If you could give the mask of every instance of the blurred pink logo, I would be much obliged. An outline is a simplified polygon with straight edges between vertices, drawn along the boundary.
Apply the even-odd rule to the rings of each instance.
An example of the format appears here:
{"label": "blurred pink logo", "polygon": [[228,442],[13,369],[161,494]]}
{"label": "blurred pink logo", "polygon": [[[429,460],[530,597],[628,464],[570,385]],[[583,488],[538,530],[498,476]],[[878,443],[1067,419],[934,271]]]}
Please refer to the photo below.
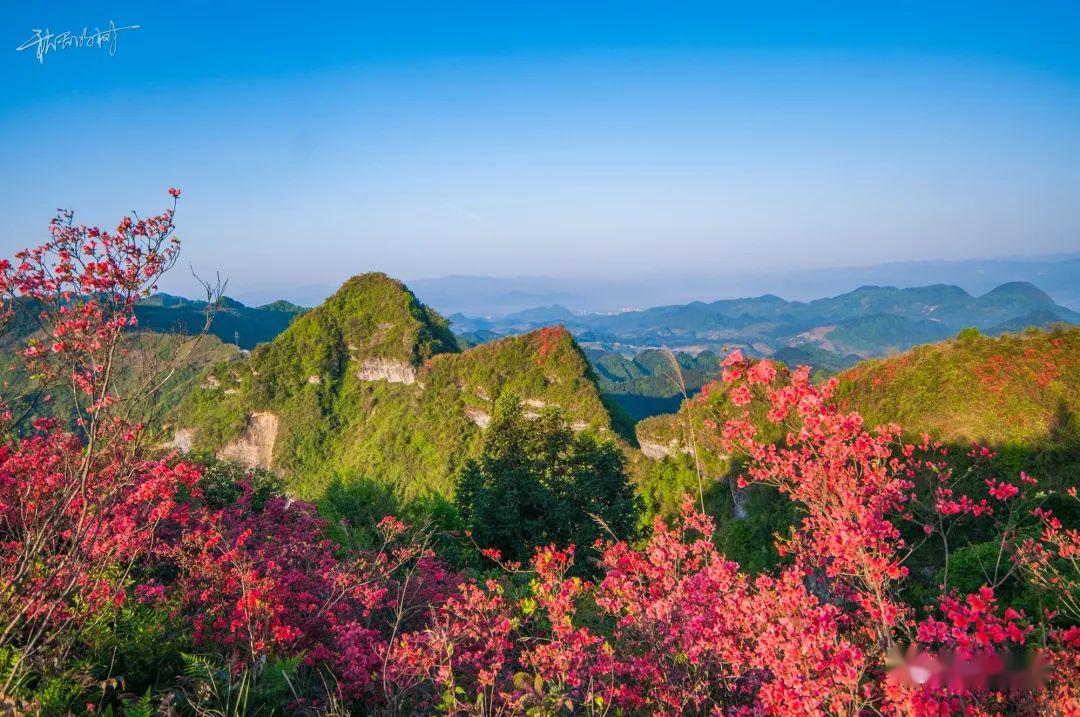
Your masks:
{"label": "blurred pink logo", "polygon": [[1009,692],[1038,690],[1045,686],[1046,672],[1045,665],[1036,652],[1033,656],[990,651],[965,656],[954,652],[922,652],[911,646],[904,655],[895,650],[890,656],[889,680],[904,686],[933,690],[944,689],[952,693],[996,691]]}
{"label": "blurred pink logo", "polygon": [[53,34],[49,28],[32,30],[33,37],[15,49],[20,52],[34,48],[38,63],[43,64],[47,53],[72,48],[107,48],[110,56],[115,55],[118,47],[118,37],[123,32],[139,29],[139,25],[117,27],[110,19],[108,28],[102,29],[95,27],[92,33],[86,27],[79,35],[69,31]]}

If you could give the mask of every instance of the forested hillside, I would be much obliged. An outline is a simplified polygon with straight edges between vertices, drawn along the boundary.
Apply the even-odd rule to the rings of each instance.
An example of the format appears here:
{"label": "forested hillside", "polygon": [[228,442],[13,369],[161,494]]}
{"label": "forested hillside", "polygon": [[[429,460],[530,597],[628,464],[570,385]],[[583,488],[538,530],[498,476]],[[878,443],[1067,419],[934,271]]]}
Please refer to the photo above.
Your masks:
{"label": "forested hillside", "polygon": [[192,335],[202,332],[205,328],[224,343],[231,343],[242,349],[253,349],[257,344],[271,340],[287,328],[291,321],[306,310],[286,301],[278,301],[259,307],[249,307],[225,296],[211,303],[163,294],[156,294],[140,301],[134,310],[140,328],[162,332]]}
{"label": "forested hillside", "polygon": [[[1076,416],[1080,406],[1080,328],[1061,327],[1047,331],[1037,329],[991,337],[970,329],[951,340],[920,346],[896,357],[868,360],[839,373],[837,397],[841,405],[860,412],[869,425],[897,422],[913,433],[925,432],[934,437],[954,444],[977,442],[997,446],[1062,446],[1075,444],[1080,433]],[[672,441],[681,447],[689,443],[683,436],[687,404],[678,415],[657,416],[638,423],[638,437],[643,443],[665,445]],[[722,382],[711,384],[704,397],[688,405],[698,417],[696,421],[721,419],[730,411]]]}
{"label": "forested hillside", "polygon": [[[550,327],[460,350],[445,321],[385,274],[362,274],[248,355],[213,339],[149,389],[140,378],[173,358],[179,335],[132,331],[139,302],[177,259],[170,209],[156,217],[121,222],[116,235],[60,220],[36,263],[0,264],[11,373],[72,397],[65,423],[19,409],[21,397],[6,393],[0,466],[0,707],[16,714],[230,715],[459,714],[922,714],[975,704],[982,714],[1047,714],[1080,704],[1076,466],[1077,328],[988,338],[969,328],[955,340],[857,367],[823,382],[800,369],[733,351],[719,360],[723,372],[673,413],[637,424],[641,452],[615,439],[627,426],[603,401],[586,356],[566,329]],[[988,666],[1017,663],[1006,684],[889,682],[898,644],[911,644],[912,675],[922,655],[964,650]],[[691,357],[647,354],[638,361],[602,359],[609,380],[639,381],[697,366]],[[173,445],[164,447],[147,416],[173,407]],[[1037,646],[1042,663],[1036,675],[1019,657]],[[871,426],[899,418],[904,428]]]}
{"label": "forested hillside", "polygon": [[285,472],[293,488],[305,495],[317,493],[334,480],[372,479],[394,486],[404,498],[431,493],[450,495],[453,473],[472,452],[491,415],[493,401],[506,390],[520,397],[531,412],[558,407],[577,428],[612,429],[612,420],[600,396],[586,358],[568,333],[555,327],[499,340],[460,352],[445,320],[418,302],[403,284],[378,273],[353,277],[324,304],[303,315],[273,341],[257,348],[250,357],[217,364],[177,412],[178,438],[183,445]]}
{"label": "forested hillside", "polygon": [[839,399],[871,422],[897,421],[911,430],[925,431],[938,438],[956,442],[971,441],[1001,445],[1013,444],[1062,445],[1080,439],[1080,422],[1076,413],[1080,408],[1080,328],[1062,328],[1049,331],[1031,330],[992,338],[969,330],[952,340],[921,346],[899,356],[863,362],[841,373]]}
{"label": "forested hillside", "polygon": [[770,355],[791,350],[804,351],[815,367],[831,369],[851,365],[853,360],[903,351],[915,345],[942,340],[971,325],[991,334],[1034,326],[1045,327],[1057,322],[1080,323],[1080,314],[1058,304],[1032,283],[1010,282],[977,297],[956,286],[936,285],[900,289],[887,286],[864,286],[840,295],[806,302],[788,301],[774,295],[667,306],[605,314],[574,313],[562,307],[525,311],[490,320],[455,315],[454,329],[476,338],[522,331],[555,321],[566,326],[586,347],[623,352],[663,346],[693,352],[708,350],[720,353],[739,347],[750,355]]}

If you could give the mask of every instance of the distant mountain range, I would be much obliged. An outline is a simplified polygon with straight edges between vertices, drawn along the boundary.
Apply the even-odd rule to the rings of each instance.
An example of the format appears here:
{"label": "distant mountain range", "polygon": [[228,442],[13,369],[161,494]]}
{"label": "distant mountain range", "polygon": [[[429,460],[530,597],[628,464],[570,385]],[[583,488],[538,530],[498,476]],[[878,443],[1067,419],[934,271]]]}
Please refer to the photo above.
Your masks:
{"label": "distant mountain range", "polygon": [[[259,307],[249,307],[231,298],[223,297],[213,305],[213,317],[209,332],[225,343],[249,350],[259,343],[270,341],[285,330],[296,316],[304,312],[304,308],[283,300],[279,300]],[[206,301],[192,300],[160,292],[140,302],[136,307],[136,315],[140,328],[160,332],[191,334],[199,333],[205,325],[209,305]]]}
{"label": "distant mountain range", "polygon": [[883,285],[907,288],[941,283],[958,286],[972,294],[980,295],[1002,284],[1018,281],[1036,284],[1061,305],[1080,311],[1080,254],[983,260],[903,262],[861,267],[848,267],[767,273],[674,275],[662,277],[616,280],[585,277],[578,278],[452,276],[415,280],[408,282],[420,298],[446,315],[460,312],[472,316],[497,317],[538,306],[562,305],[576,311],[604,312],[690,302],[696,300],[708,301],[773,293],[791,301],[806,301],[847,292],[864,285]]}
{"label": "distant mountain range", "polygon": [[[458,313],[448,318],[461,346],[478,345],[556,325],[565,326],[582,345],[596,373],[599,388],[635,419],[676,409],[684,391],[691,395],[719,374],[718,355],[737,347],[752,355],[769,356],[793,366],[807,363],[823,374],[834,374],[870,357],[888,355],[954,336],[964,327],[975,327],[985,334],[995,335],[1059,323],[1080,323],[1080,313],[1058,303],[1034,284],[1010,281],[976,296],[955,285],[940,284],[909,288],[867,285],[841,295],[804,302],[785,300],[771,293],[749,298],[671,305],[614,313],[584,313],[559,305],[532,307],[496,318],[481,318]],[[282,300],[251,308],[229,297],[218,300],[210,331],[225,343],[249,350],[282,334],[306,309]],[[136,311],[141,328],[162,332],[196,333],[204,324],[207,303],[160,293],[140,303]],[[672,348],[682,376],[680,385],[669,357],[655,349]]]}
{"label": "distant mountain range", "polygon": [[509,314],[501,318],[487,319],[455,314],[449,317],[455,330],[470,340],[486,340],[495,336],[516,333],[555,323],[565,325],[586,347],[629,354],[646,348],[663,346],[693,352],[739,347],[763,356],[794,349],[812,352],[819,361],[833,359],[843,366],[861,358],[882,355],[950,337],[965,327],[976,327],[985,333],[996,334],[1059,322],[1080,323],[1080,313],[1058,304],[1041,289],[1027,282],[1010,282],[975,297],[958,286],[941,284],[903,289],[887,286],[864,286],[842,295],[805,302],[788,301],[771,294],[748,298],[664,306],[612,314],[577,314],[560,305]]}
{"label": "distant mountain range", "polygon": [[[446,315],[460,312],[470,316],[497,317],[539,306],[562,305],[575,311],[606,312],[635,308],[776,293],[788,300],[808,301],[818,297],[836,295],[864,285],[888,285],[903,288],[940,283],[956,285],[973,294],[982,294],[1001,284],[1022,280],[1039,286],[1059,304],[1080,311],[1080,253],[946,261],[897,262],[857,267],[843,267],[772,272],[740,272],[737,268],[712,271],[707,268],[685,273],[614,279],[587,275],[574,278],[533,276],[502,277],[459,275],[412,279],[407,282],[422,301]],[[248,304],[261,305],[282,297],[302,306],[315,306],[336,290],[336,285],[311,284],[236,293],[235,297]]]}

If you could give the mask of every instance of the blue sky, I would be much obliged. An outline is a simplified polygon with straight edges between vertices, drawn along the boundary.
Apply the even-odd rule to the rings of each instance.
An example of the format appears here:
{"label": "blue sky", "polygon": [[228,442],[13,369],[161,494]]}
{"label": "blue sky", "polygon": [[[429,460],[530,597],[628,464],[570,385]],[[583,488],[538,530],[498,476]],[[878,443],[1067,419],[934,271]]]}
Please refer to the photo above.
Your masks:
{"label": "blue sky", "polygon": [[[6,3],[0,12],[0,219],[0,253],[39,242],[55,206],[73,207],[85,222],[112,222],[126,210],[150,211],[163,205],[168,185],[184,188],[178,221],[186,257],[202,274],[219,270],[237,291],[335,282],[373,268],[406,278],[450,274],[589,276],[703,275],[925,259],[949,259],[1080,251],[1080,7],[1075,3],[569,3],[253,3],[209,3]],[[80,31],[110,22],[142,27],[122,35],[116,52],[74,48],[48,54],[43,64],[17,48],[39,27]],[[178,274],[168,287],[184,291],[190,284]]]}

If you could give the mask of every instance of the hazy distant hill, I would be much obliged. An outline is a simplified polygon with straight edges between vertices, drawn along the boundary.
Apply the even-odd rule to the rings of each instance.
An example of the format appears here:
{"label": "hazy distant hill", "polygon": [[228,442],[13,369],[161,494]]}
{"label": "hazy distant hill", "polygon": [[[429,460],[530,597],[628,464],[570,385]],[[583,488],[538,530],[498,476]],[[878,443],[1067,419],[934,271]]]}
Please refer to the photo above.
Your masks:
{"label": "hazy distant hill", "polygon": [[696,299],[754,296],[770,292],[782,294],[788,300],[808,301],[818,297],[837,295],[865,285],[889,285],[903,288],[939,284],[953,284],[972,294],[982,294],[1002,284],[1019,281],[1038,285],[1063,306],[1080,311],[1080,254],[949,261],[898,262],[868,266],[735,274],[709,271],[708,267],[699,267],[681,274],[637,279],[586,278],[450,276],[409,281],[420,298],[447,315],[457,313],[494,318],[538,306],[561,305],[576,311],[605,312],[652,306],[687,303]]}
{"label": "hazy distant hill", "polygon": [[[249,307],[231,298],[223,297],[215,303],[213,319],[209,332],[225,343],[236,344],[241,348],[250,349],[259,343],[270,341],[287,328],[293,319],[306,309],[282,300],[258,307]],[[193,300],[162,293],[146,298],[136,306],[136,315],[140,328],[162,332],[194,334],[202,330],[206,322],[207,302]]]}
{"label": "hazy distant hill", "polygon": [[531,412],[558,406],[576,428],[613,429],[613,419],[602,400],[586,358],[567,331],[551,328],[500,340],[460,352],[446,320],[420,302],[403,284],[378,273],[351,278],[328,301],[297,318],[279,337],[256,348],[248,358],[215,365],[179,411],[177,444],[285,472],[294,490],[307,495],[317,494],[333,481],[370,478],[392,486],[403,497],[449,492],[454,471],[476,449],[478,437],[490,418],[493,400],[504,390],[516,393]]}
{"label": "hazy distant hill", "polygon": [[959,287],[941,284],[903,289],[889,286],[864,286],[842,295],[805,302],[791,302],[771,294],[757,297],[663,306],[614,314],[575,314],[561,307],[512,314],[500,319],[475,319],[455,314],[455,328],[461,331],[492,335],[513,333],[558,320],[589,346],[608,350],[631,351],[647,347],[664,346],[692,351],[717,350],[742,347],[761,356],[792,349],[812,349],[818,367],[850,365],[850,355],[870,357],[904,350],[918,344],[941,340],[970,325],[991,333],[1059,322],[1080,323],[1080,314],[1057,304],[1035,285],[1013,281],[975,297]]}

